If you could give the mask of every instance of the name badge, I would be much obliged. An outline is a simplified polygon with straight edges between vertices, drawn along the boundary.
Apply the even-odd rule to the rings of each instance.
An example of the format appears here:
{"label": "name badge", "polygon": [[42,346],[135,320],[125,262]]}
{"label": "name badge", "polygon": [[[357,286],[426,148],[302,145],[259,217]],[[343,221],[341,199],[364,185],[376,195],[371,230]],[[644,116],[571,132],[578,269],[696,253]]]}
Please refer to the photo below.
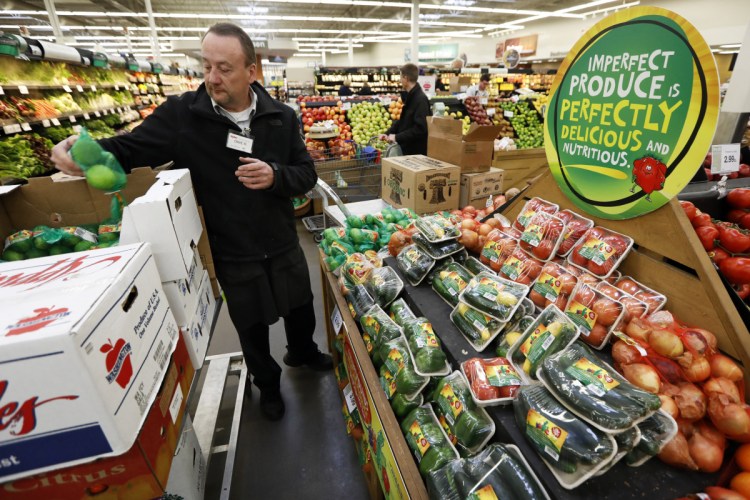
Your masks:
{"label": "name badge", "polygon": [[250,154],[253,148],[254,138],[252,137],[246,137],[229,131],[226,146],[229,148]]}

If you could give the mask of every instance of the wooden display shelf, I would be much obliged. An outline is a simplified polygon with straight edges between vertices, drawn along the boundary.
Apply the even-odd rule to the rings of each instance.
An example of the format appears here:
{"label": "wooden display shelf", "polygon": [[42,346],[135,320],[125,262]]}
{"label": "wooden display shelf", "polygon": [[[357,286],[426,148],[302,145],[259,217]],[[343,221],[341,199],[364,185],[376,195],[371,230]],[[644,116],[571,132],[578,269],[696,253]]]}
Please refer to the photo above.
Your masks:
{"label": "wooden display shelf", "polygon": [[[677,199],[672,199],[668,204],[653,212],[635,219],[621,220],[602,219],[583,213],[597,224],[632,237],[635,241],[635,246],[619,268],[623,275],[629,275],[646,285],[666,295],[668,300],[665,307],[684,323],[709,330],[716,335],[720,349],[750,368],[750,334],[707,255]],[[509,220],[514,220],[527,200],[534,197],[539,197],[559,205],[561,210],[566,208],[582,213],[560,190],[551,174],[547,172],[502,212]],[[750,390],[750,385],[746,376],[746,390]]]}

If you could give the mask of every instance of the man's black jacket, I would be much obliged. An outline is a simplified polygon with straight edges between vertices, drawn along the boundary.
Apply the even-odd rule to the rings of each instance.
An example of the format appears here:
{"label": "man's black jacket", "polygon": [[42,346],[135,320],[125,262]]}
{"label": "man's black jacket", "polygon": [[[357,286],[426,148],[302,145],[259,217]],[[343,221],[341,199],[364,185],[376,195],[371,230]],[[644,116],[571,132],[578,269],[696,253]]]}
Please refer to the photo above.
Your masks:
{"label": "man's black jacket", "polygon": [[427,124],[426,119],[430,112],[429,100],[422,90],[421,86],[417,83],[406,95],[400,119],[393,123],[386,134],[395,134],[397,143],[401,146],[402,152],[406,155],[420,154],[425,155],[427,151]]}

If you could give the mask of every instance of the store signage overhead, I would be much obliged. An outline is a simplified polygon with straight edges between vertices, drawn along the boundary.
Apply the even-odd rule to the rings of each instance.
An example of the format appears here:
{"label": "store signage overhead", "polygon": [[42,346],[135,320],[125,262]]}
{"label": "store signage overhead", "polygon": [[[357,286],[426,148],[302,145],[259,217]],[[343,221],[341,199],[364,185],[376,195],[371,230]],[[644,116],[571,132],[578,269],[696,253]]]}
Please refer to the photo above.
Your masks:
{"label": "store signage overhead", "polygon": [[514,49],[518,51],[521,56],[528,57],[536,54],[538,39],[538,35],[536,34],[521,37],[509,38],[496,44],[496,59],[501,60],[507,50]]}
{"label": "store signage overhead", "polygon": [[506,67],[510,69],[516,68],[520,60],[520,53],[515,49],[509,49],[505,51],[503,57],[503,61]]}
{"label": "store signage overhead", "polygon": [[454,60],[458,55],[458,44],[438,44],[434,45],[419,45],[419,62],[446,62]]}
{"label": "store signage overhead", "polygon": [[581,209],[593,215],[609,219],[627,219],[648,213],[664,205],[684,188],[701,165],[713,137],[719,112],[719,84],[717,68],[709,47],[694,27],[679,15],[664,9],[649,7],[634,7],[616,13],[593,26],[576,44],[563,62],[551,90],[545,123],[545,149],[552,173],[563,192]]}

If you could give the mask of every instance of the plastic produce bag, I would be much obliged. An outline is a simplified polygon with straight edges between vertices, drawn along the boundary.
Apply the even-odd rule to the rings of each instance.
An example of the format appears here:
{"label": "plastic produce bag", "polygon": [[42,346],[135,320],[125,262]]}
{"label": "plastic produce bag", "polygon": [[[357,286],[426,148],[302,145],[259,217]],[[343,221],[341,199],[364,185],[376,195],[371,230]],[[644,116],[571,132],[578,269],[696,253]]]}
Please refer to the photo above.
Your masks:
{"label": "plastic produce bag", "polygon": [[468,270],[458,263],[448,263],[439,267],[432,274],[432,287],[434,291],[450,305],[454,307],[459,303],[459,296],[474,276]]}
{"label": "plastic produce bag", "polygon": [[369,338],[372,346],[371,357],[376,366],[382,365],[382,360],[379,354],[379,348],[385,342],[400,337],[402,333],[401,329],[378,305],[374,305],[364,314],[360,318],[360,324],[363,329],[363,339],[366,334]]}
{"label": "plastic produce bag", "polygon": [[489,273],[480,273],[474,277],[461,294],[460,300],[494,318],[501,322],[508,322],[530,289],[526,286],[510,281]]}
{"label": "plastic produce bag", "polygon": [[414,454],[419,464],[419,471],[424,476],[440,468],[458,457],[458,453],[450,442],[440,426],[432,409],[429,405],[424,405],[412,410],[401,423],[401,429],[405,436],[407,443]]}
{"label": "plastic produce bag", "polygon": [[365,285],[355,285],[350,289],[348,294],[345,297],[348,306],[353,319],[357,320],[375,305],[375,302],[369,294],[364,286]]}
{"label": "plastic produce bag", "polygon": [[460,235],[460,231],[450,220],[438,215],[428,216],[418,218],[414,223],[424,237],[431,243],[438,243],[452,239],[457,239]]}
{"label": "plastic produce bag", "polygon": [[70,149],[70,154],[78,166],[84,171],[87,181],[91,187],[109,192],[122,190],[127,182],[127,176],[117,160],[113,154],[103,149],[88,133],[86,129],[82,128],[78,139]]}
{"label": "plastic produce bag", "polygon": [[341,275],[350,283],[354,285],[363,285],[367,280],[374,267],[368,258],[362,253],[356,252],[349,255],[343,265],[341,271]]}
{"label": "plastic produce bag", "polygon": [[386,266],[384,267],[376,268],[371,271],[364,284],[366,288],[377,304],[382,307],[386,307],[392,303],[402,291],[404,286],[402,280],[392,268]]}
{"label": "plastic produce bag", "polygon": [[397,262],[400,269],[404,274],[412,286],[417,286],[429,273],[435,264],[435,260],[424,251],[419,248],[415,243],[403,248],[397,257]]}
{"label": "plastic produce bag", "polygon": [[445,354],[442,349],[442,345],[439,339],[433,330],[432,325],[426,318],[419,318],[407,322],[403,329],[413,364],[417,373],[424,376],[440,376],[445,375],[451,371]]}
{"label": "plastic produce bag", "polygon": [[413,311],[411,309],[406,303],[402,297],[393,302],[390,307],[390,316],[398,325],[404,327],[408,320],[413,320],[417,318]]}
{"label": "plastic produce bag", "polygon": [[405,338],[402,336],[393,340],[383,343],[379,349],[381,358],[384,364],[381,369],[385,368],[391,375],[393,379],[392,386],[389,380],[388,386],[393,388],[390,397],[396,393],[402,394],[408,399],[414,399],[422,391],[429,381],[429,377],[425,377],[418,374],[415,370],[409,352]]}
{"label": "plastic produce bag", "polygon": [[463,245],[454,239],[449,240],[441,243],[432,243],[425,238],[425,236],[418,232],[411,237],[413,241],[432,258],[438,260],[457,253],[464,249]]}

